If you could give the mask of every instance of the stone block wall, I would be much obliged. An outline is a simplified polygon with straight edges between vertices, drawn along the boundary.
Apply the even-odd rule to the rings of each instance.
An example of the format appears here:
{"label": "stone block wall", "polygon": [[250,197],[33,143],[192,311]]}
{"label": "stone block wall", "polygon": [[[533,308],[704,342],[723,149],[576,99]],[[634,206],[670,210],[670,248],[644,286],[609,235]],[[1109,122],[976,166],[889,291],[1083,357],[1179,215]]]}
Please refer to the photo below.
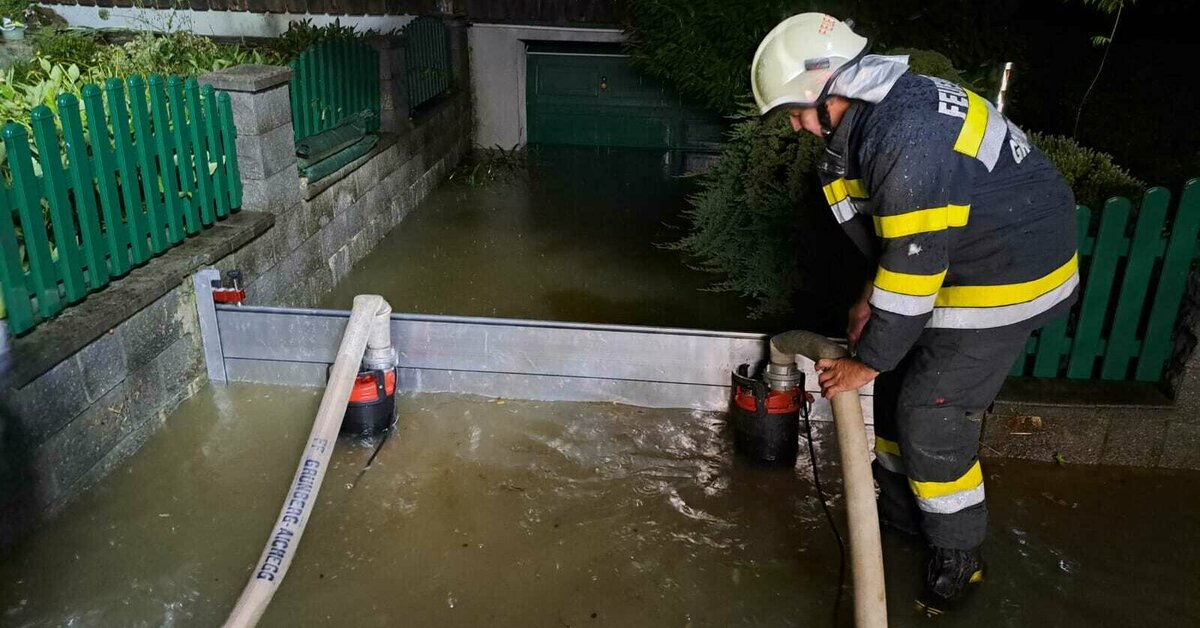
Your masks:
{"label": "stone block wall", "polygon": [[[313,307],[392,229],[432,190],[471,148],[472,114],[466,74],[457,77],[457,89],[410,119],[394,69],[387,66],[403,59],[390,44],[381,44],[381,89],[393,94],[384,100],[384,131],[376,150],[317,183],[303,186],[298,180],[291,117],[279,115],[279,103],[288,103],[288,68],[266,66],[241,66],[201,77],[201,81],[231,94],[237,137],[238,161],[251,163],[241,168],[245,190],[242,210],[273,213],[276,225],[256,241],[218,264],[219,270],[242,270],[249,303],[298,307]],[[450,29],[458,42],[451,49],[462,51],[465,38],[460,25]],[[455,63],[459,73],[466,73],[465,63]]]}
{"label": "stone block wall", "polygon": [[[410,119],[400,87],[402,54],[388,43],[381,70],[390,120],[376,150],[312,186],[303,186],[297,172],[288,86],[290,69],[271,66],[240,66],[201,78],[229,94],[238,134],[236,146],[244,189],[242,210],[158,257],[13,343],[11,382],[0,377],[0,552],[39,519],[53,514],[139,448],[176,407],[206,382],[191,275],[200,266],[242,270],[249,302],[267,305],[313,306],[425,197],[471,147],[472,116],[464,56],[456,51],[458,89]],[[464,25],[453,24],[454,51],[463,49]]]}
{"label": "stone block wall", "polygon": [[9,543],[28,522],[38,517],[53,515],[80,491],[108,473],[119,462],[138,449],[179,403],[196,392],[205,380],[193,292],[188,284],[183,283],[30,383],[4,396],[0,440],[4,448],[0,470],[0,548]]}

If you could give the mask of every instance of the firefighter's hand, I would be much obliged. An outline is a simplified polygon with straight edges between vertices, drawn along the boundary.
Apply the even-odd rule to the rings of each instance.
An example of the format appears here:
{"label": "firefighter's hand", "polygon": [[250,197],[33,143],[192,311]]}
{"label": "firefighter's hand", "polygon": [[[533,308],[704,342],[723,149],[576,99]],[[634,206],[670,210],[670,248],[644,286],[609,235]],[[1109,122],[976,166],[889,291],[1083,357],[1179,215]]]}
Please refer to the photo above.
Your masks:
{"label": "firefighter's hand", "polygon": [[818,380],[824,398],[829,399],[841,392],[857,390],[875,379],[879,373],[861,362],[853,358],[842,358],[838,359],[824,359],[817,361],[815,366],[819,376]]}

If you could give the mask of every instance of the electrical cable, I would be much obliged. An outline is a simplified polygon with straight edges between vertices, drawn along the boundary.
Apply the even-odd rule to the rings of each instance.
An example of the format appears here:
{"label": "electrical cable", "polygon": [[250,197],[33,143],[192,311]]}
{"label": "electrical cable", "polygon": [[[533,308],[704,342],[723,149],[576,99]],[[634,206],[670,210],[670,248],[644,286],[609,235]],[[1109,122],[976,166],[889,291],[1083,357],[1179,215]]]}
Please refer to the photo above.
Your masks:
{"label": "electrical cable", "polygon": [[371,466],[395,429],[395,424],[391,427],[385,429],[381,438],[370,457],[351,483],[350,488],[353,489],[361,478]]}
{"label": "electrical cable", "polygon": [[810,418],[811,403],[807,398],[802,401],[801,412],[805,425],[810,456],[810,463],[817,495],[830,528],[836,539],[839,549],[838,586],[833,605],[833,626],[838,627],[839,610],[841,606],[845,582],[846,560],[846,546],[827,503],[827,498],[819,474],[813,442],[813,433]]}

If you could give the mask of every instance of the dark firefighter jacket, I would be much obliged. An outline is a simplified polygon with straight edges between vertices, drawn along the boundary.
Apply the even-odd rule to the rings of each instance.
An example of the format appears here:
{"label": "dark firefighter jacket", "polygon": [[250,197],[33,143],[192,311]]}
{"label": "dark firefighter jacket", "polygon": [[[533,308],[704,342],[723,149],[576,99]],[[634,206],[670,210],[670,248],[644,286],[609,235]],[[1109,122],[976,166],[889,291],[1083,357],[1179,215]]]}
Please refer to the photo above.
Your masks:
{"label": "dark firefighter jacket", "polygon": [[1074,196],[1045,155],[1031,145],[1025,134],[981,97],[945,80],[907,73],[897,80],[885,98],[876,103],[853,102],[830,140],[820,171],[826,197],[838,221],[865,254],[877,261],[870,318],[857,347],[857,357],[876,371],[891,371],[915,343],[924,328],[985,329],[1022,325],[1034,328],[1065,312],[1075,300],[1079,281]]}

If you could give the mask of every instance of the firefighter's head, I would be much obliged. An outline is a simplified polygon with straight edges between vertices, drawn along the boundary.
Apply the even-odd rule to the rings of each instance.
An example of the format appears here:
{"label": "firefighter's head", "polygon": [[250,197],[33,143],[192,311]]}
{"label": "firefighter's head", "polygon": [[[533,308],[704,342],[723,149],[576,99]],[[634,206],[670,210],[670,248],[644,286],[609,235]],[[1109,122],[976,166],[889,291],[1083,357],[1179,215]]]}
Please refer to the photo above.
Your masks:
{"label": "firefighter's head", "polygon": [[825,137],[831,134],[853,94],[837,94],[832,91],[839,76],[857,64],[866,54],[869,44],[867,39],[855,33],[848,24],[822,13],[804,13],[787,18],[766,35],[757,50],[751,68],[751,82],[757,105],[763,115],[778,111],[789,111],[793,128],[799,131],[803,129]]}
{"label": "firefighter's head", "polygon": [[797,132],[806,131],[818,137],[824,138],[839,125],[843,115],[849,106],[850,101],[842,96],[830,95],[819,107],[791,107],[786,110],[793,130]]}

